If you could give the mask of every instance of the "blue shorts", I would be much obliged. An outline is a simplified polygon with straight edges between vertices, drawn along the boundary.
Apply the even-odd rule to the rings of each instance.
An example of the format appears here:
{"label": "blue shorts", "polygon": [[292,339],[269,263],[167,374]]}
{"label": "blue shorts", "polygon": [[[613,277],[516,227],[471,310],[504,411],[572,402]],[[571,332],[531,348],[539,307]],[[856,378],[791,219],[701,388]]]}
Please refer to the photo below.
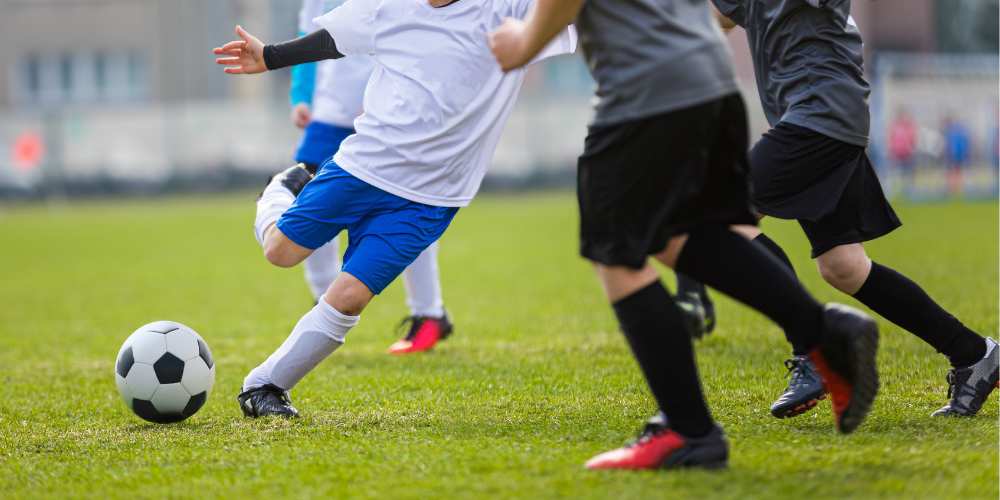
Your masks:
{"label": "blue shorts", "polygon": [[354,129],[313,121],[306,127],[295,155],[295,161],[309,165],[320,166],[334,155],[338,150],[343,140],[355,133]]}
{"label": "blue shorts", "polygon": [[291,207],[279,219],[277,226],[282,233],[298,245],[315,250],[334,238],[340,231],[347,230],[349,239],[342,270],[362,281],[374,294],[379,294],[425,249],[440,238],[458,211],[457,207],[439,207],[414,202],[384,191],[354,177],[330,160],[323,165],[314,179],[307,184]]}

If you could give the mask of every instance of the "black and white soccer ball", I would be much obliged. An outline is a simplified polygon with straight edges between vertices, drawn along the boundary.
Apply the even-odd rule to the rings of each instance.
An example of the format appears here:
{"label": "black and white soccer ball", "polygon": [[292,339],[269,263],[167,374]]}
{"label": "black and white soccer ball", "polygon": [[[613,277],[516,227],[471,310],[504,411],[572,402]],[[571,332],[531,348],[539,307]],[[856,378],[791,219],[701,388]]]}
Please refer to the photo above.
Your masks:
{"label": "black and white soccer ball", "polygon": [[161,423],[179,422],[195,414],[205,403],[214,384],[215,374],[215,364],[208,346],[199,334],[185,325],[169,321],[158,321],[142,326],[130,335],[119,351],[116,363],[115,377],[118,390],[126,405],[138,416],[150,422]]}

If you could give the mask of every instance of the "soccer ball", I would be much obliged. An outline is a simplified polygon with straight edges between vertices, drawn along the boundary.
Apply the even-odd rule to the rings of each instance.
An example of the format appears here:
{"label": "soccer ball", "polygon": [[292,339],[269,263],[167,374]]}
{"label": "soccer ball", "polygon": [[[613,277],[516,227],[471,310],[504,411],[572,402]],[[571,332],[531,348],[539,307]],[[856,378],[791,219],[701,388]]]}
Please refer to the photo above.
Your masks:
{"label": "soccer ball", "polygon": [[195,414],[205,403],[214,383],[215,375],[215,365],[208,346],[197,332],[182,324],[169,321],[158,321],[140,327],[126,339],[117,356],[115,379],[120,394],[126,405],[138,416],[150,422],[161,423],[179,422]]}

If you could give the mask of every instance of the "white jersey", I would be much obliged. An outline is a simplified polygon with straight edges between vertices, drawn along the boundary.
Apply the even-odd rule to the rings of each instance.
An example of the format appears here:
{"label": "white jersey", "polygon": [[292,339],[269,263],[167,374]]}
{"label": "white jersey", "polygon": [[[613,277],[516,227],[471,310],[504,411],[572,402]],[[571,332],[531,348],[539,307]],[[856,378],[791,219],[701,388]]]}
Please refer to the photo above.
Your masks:
{"label": "white jersey", "polygon": [[[364,90],[372,71],[373,61],[367,56],[355,57],[321,61],[317,63],[316,78],[312,106],[312,119],[318,122],[351,128],[354,121],[362,112]],[[345,0],[304,0],[299,15],[299,31],[306,34],[322,29],[313,20],[341,5]]]}
{"label": "white jersey", "polygon": [[[457,207],[468,205],[480,187],[524,78],[524,69],[503,74],[490,51],[486,36],[507,17],[524,18],[535,0],[461,0],[441,8],[431,7],[426,0],[349,0],[340,7],[314,21],[332,35],[340,52],[348,58],[370,54],[376,63],[365,93],[362,115],[354,122],[356,134],[345,139],[334,159],[341,168],[375,187],[412,201],[436,206]],[[547,47],[537,59],[575,51],[577,33],[570,27]]]}

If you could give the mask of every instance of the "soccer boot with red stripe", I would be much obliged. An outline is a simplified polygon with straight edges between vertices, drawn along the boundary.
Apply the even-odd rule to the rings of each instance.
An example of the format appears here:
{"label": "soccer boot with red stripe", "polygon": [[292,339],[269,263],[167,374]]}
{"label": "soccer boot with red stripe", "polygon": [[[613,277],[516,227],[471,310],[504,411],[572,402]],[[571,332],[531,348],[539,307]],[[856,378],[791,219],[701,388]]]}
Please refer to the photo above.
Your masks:
{"label": "soccer boot with red stripe", "polygon": [[948,393],[949,403],[932,414],[932,416],[974,416],[981,408],[988,397],[997,387],[1000,380],[1000,347],[992,338],[986,338],[987,351],[983,358],[973,365],[963,368],[953,368],[948,374],[947,379],[949,386]]}
{"label": "soccer boot with red stripe", "polygon": [[634,470],[687,467],[698,467],[712,469],[727,467],[728,457],[728,443],[721,428],[716,424],[707,435],[697,438],[685,437],[672,430],[661,413],[648,421],[638,439],[625,447],[609,451],[593,457],[585,464],[586,468],[594,470],[607,469],[625,469]]}
{"label": "soccer boot with red stripe", "polygon": [[826,397],[826,390],[819,374],[808,356],[803,355],[794,357],[785,361],[785,365],[788,371],[789,382],[785,391],[773,404],[770,409],[772,415],[777,418],[784,418],[796,416],[806,412],[815,407],[819,401]]}
{"label": "soccer boot with red stripe", "polygon": [[402,327],[409,323],[410,327],[406,336],[390,346],[388,350],[389,354],[401,355],[427,351],[433,348],[437,343],[451,335],[453,331],[453,326],[446,313],[443,317],[417,316],[411,316],[404,319],[400,326]]}
{"label": "soccer boot with red stripe", "polygon": [[879,383],[876,362],[876,353],[878,346],[878,328],[874,320],[859,310],[839,304],[830,304],[824,309],[822,339],[820,345],[810,352],[809,356],[821,377],[825,387],[831,398],[837,430],[845,434],[853,432],[864,420],[871,408],[878,391]]}

